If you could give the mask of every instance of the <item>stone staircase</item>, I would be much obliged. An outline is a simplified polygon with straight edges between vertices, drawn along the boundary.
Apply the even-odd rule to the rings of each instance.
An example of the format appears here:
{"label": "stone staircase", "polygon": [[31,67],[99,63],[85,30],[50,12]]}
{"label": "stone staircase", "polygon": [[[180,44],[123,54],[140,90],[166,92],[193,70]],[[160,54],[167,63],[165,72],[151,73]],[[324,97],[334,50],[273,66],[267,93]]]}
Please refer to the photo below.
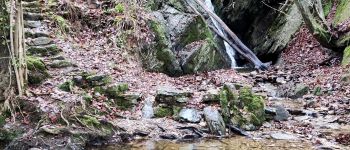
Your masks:
{"label": "stone staircase", "polygon": [[[50,76],[47,69],[56,68],[60,68],[69,67],[73,65],[62,56],[59,55],[63,52],[56,44],[54,40],[51,35],[52,35],[48,29],[46,22],[47,22],[43,8],[40,3],[40,0],[23,0],[22,3],[24,13],[23,13],[26,43],[26,47],[28,59],[27,63],[28,65],[29,75],[28,73],[29,84],[33,85],[42,83],[44,80]],[[61,58],[57,60],[55,58]]]}

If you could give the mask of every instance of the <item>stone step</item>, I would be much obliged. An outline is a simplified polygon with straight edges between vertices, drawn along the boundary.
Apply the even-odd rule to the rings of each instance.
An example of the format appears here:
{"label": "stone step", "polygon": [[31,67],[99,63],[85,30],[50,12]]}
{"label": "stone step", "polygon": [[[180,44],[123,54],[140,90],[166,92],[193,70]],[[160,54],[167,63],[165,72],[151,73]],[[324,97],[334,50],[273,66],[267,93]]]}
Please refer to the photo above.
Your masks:
{"label": "stone step", "polygon": [[43,56],[53,56],[58,54],[63,51],[54,44],[49,44],[51,45],[41,46],[29,46],[27,49],[28,54],[32,55]]}
{"label": "stone step", "polygon": [[37,28],[41,26],[42,25],[40,21],[24,21],[24,27],[27,28]]}
{"label": "stone step", "polygon": [[45,37],[49,37],[49,33],[42,31],[32,31],[29,29],[30,30],[26,30],[25,35],[26,38],[32,38]]}
{"label": "stone step", "polygon": [[51,61],[53,62],[47,65],[50,66],[52,68],[62,68],[71,67],[75,67],[77,66],[70,61],[66,60],[53,60],[55,61]]}
{"label": "stone step", "polygon": [[30,2],[22,2],[22,5],[24,9],[27,8],[39,8],[40,4],[38,1],[34,1]]}
{"label": "stone step", "polygon": [[32,8],[28,7],[24,7],[23,10],[25,12],[35,13],[39,13],[43,11],[38,7]]}
{"label": "stone step", "polygon": [[38,0],[22,0],[22,2],[38,2]]}
{"label": "stone step", "polygon": [[40,37],[32,39],[31,39],[25,43],[29,46],[42,46],[50,44],[54,43],[52,42],[54,41],[50,38],[46,37]]}
{"label": "stone step", "polygon": [[32,13],[26,12],[23,14],[24,20],[30,20],[34,21],[43,20],[44,18],[42,14],[40,13]]}

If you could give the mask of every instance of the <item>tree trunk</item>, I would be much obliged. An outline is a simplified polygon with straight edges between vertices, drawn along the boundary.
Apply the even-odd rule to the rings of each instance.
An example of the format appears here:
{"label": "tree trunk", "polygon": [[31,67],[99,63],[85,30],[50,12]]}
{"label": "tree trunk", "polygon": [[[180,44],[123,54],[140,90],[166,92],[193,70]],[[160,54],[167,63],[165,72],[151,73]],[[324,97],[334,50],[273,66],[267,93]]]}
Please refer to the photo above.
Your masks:
{"label": "tree trunk", "polygon": [[0,3],[0,21],[1,19],[0,28],[0,66],[0,115],[3,110],[10,108],[12,101],[17,95],[21,97],[24,92],[25,83],[27,79],[26,62],[24,43],[24,31],[23,14],[22,9],[21,0],[11,0],[8,4],[7,1],[1,0]]}

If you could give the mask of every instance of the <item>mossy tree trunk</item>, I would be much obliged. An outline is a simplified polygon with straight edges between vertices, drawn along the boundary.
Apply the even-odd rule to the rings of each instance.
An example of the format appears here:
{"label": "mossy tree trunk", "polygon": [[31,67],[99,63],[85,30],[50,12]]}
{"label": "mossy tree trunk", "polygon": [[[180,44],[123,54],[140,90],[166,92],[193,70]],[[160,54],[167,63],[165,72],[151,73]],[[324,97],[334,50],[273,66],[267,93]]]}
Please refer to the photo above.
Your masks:
{"label": "mossy tree trunk", "polygon": [[[338,0],[337,2],[333,0],[329,0],[322,3],[321,0],[295,0],[295,2],[298,7],[307,26],[313,34],[315,38],[319,41],[321,45],[330,48],[334,50],[342,50],[350,44],[350,1],[346,0]],[[335,16],[332,22],[328,23],[325,18],[326,18],[325,13],[329,14],[334,4],[337,4],[336,9]]]}
{"label": "mossy tree trunk", "polygon": [[3,110],[10,108],[12,101],[17,95],[21,96],[24,91],[24,86],[27,79],[26,74],[26,70],[24,42],[24,34],[23,15],[21,3],[21,0],[13,0],[9,1],[1,0],[0,3],[0,115]]}

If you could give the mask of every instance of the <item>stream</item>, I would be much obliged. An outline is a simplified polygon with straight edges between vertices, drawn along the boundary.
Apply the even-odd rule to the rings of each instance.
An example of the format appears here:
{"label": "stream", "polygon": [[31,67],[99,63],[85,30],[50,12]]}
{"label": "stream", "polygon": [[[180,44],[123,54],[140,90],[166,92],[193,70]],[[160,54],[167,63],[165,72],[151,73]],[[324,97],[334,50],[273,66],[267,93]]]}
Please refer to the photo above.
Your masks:
{"label": "stream", "polygon": [[217,140],[219,139],[206,140],[195,142],[176,142],[163,140],[161,141],[151,141],[153,140],[146,141],[142,141],[134,142],[124,145],[113,145],[102,148],[91,148],[91,150],[97,150],[101,149],[110,150],[114,150],[118,149],[123,150],[202,150],[206,149],[215,150],[252,150],[256,149],[262,150],[260,149],[277,150],[301,150],[312,149],[310,144],[304,142],[298,141],[288,141],[266,140],[254,140],[248,139],[244,137],[232,137],[232,138]]}

